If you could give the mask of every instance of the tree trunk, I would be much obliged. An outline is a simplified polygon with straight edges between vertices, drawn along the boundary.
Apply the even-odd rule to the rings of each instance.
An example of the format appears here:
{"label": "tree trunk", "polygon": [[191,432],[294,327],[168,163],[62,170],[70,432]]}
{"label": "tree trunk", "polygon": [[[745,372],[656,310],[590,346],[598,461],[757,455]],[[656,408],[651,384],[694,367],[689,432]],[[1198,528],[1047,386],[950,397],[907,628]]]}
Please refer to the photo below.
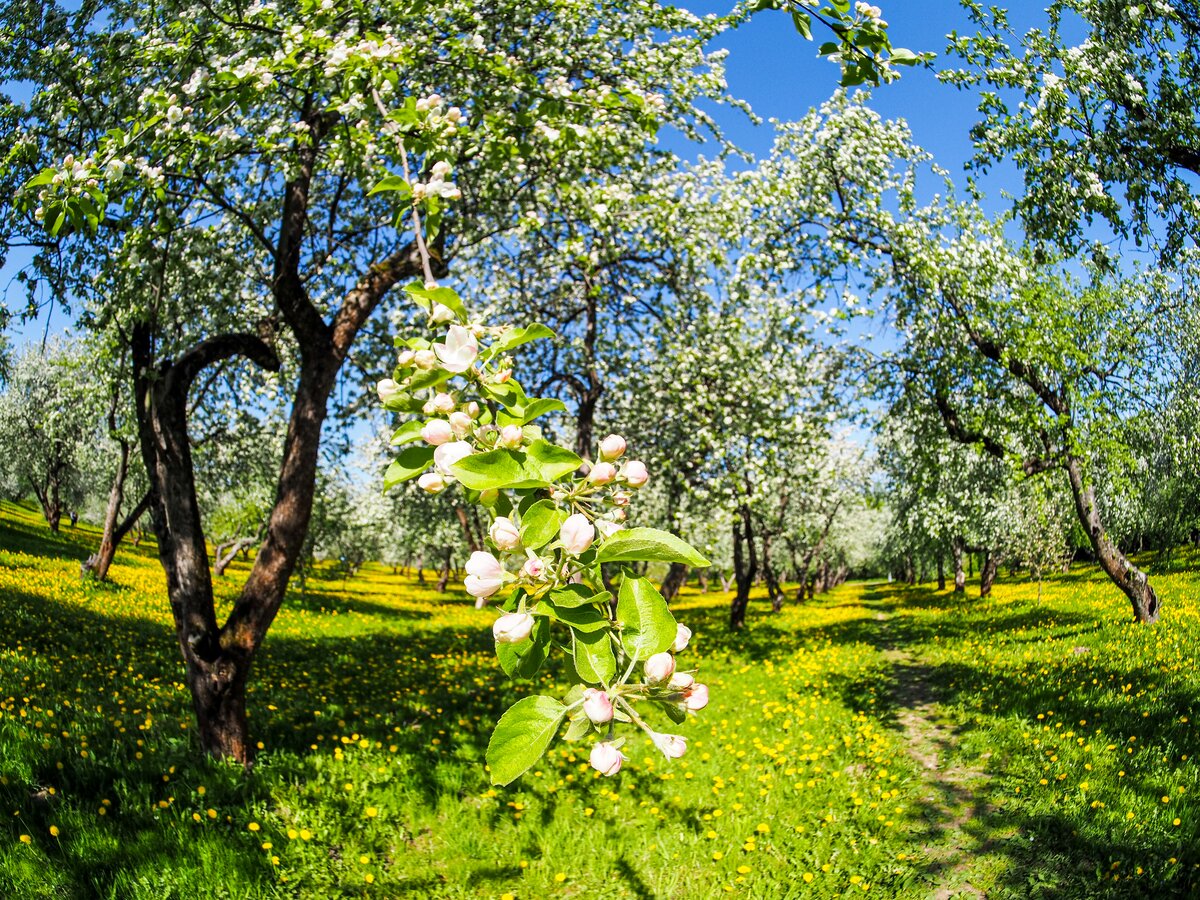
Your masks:
{"label": "tree trunk", "polygon": [[48,477],[45,489],[34,483],[35,495],[39,502],[46,522],[51,531],[55,533],[59,533],[63,507],[60,495],[60,485],[58,476],[52,473]]}
{"label": "tree trunk", "polygon": [[[116,518],[122,498],[120,494],[124,488],[115,479],[106,513],[101,542],[97,552],[88,558],[81,566],[81,574],[88,573],[97,581],[105,581],[117,548],[126,535],[135,527],[150,506],[150,493],[145,494],[120,524],[116,524]],[[129,445],[122,441],[123,453],[128,453]],[[125,481],[123,475],[119,481]]]}
{"label": "tree trunk", "polygon": [[709,589],[709,569],[706,568],[701,570],[698,576],[698,586],[701,594],[707,594]]}
{"label": "tree trunk", "polygon": [[661,585],[660,592],[668,603],[674,599],[680,589],[687,582],[689,568],[685,563],[672,562]]}
{"label": "tree trunk", "polygon": [[952,552],[954,567],[954,593],[962,594],[965,593],[965,575],[963,565],[963,548],[964,544],[961,537],[955,537],[952,543]]}
{"label": "tree trunk", "polygon": [[436,585],[436,590],[440,593],[445,593],[450,579],[451,571],[452,547],[445,547],[444,562],[439,574],[439,578]]}
{"label": "tree trunk", "polygon": [[939,549],[937,559],[937,577],[938,591],[944,591],[946,587],[946,578],[943,551]]}
{"label": "tree trunk", "polygon": [[[180,647],[186,666],[185,680],[191,692],[201,746],[209,754],[219,758],[229,757],[249,767],[253,756],[245,714],[245,686],[257,642],[254,628],[240,623],[235,629],[217,627],[208,554],[202,530],[187,429],[187,397],[192,381],[205,366],[235,355],[246,355],[265,368],[278,369],[278,359],[259,339],[248,335],[228,335],[202,342],[176,362],[152,367],[153,351],[149,327],[140,323],[134,327],[134,379],[141,448],[150,482],[150,508]],[[230,617],[231,623],[248,604],[244,593]],[[290,462],[285,453],[284,475]]]}
{"label": "tree trunk", "polygon": [[466,508],[460,504],[456,504],[455,509],[456,515],[463,531],[469,549],[472,553],[482,549],[482,537],[476,532],[479,524],[477,519],[473,522]]}
{"label": "tree trunk", "polygon": [[991,550],[984,550],[981,571],[980,598],[990,596],[992,588],[1000,562],[998,554]]}
{"label": "tree trunk", "polygon": [[731,604],[730,615],[730,630],[739,630],[744,627],[750,592],[754,582],[758,567],[751,515],[748,507],[744,505],[740,508],[740,522],[735,522],[733,534],[734,544],[734,561],[736,588],[736,594]]}
{"label": "tree trunk", "polygon": [[731,589],[731,581],[725,574],[723,569],[718,569],[718,575],[722,588],[723,593],[728,594]]}
{"label": "tree trunk", "polygon": [[224,576],[226,570],[239,553],[261,542],[262,537],[261,530],[258,535],[239,538],[235,540],[217,545],[213,548],[217,558],[214,563],[214,573],[219,577]]}
{"label": "tree trunk", "polygon": [[596,347],[598,332],[598,297],[589,277],[584,279],[585,298],[585,322],[583,339],[584,361],[584,371],[581,378],[571,377],[568,382],[574,387],[577,398],[577,419],[576,454],[585,459],[596,459],[593,447],[595,411],[603,390],[596,364]]}
{"label": "tree trunk", "polygon": [[1079,520],[1088,536],[1092,548],[1103,570],[1130,601],[1137,622],[1151,624],[1159,620],[1160,602],[1146,575],[1131,562],[1108,536],[1099,514],[1093,487],[1084,474],[1083,461],[1069,453],[1066,460],[1066,467]]}

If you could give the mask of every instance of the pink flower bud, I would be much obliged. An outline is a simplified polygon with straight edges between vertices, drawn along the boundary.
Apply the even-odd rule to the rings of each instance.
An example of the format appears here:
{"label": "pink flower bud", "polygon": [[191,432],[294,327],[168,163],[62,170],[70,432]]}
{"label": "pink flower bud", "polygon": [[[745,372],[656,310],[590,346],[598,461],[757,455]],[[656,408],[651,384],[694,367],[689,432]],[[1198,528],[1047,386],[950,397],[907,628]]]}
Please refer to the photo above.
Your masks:
{"label": "pink flower bud", "polygon": [[477,598],[486,598],[497,592],[502,586],[504,582],[504,571],[502,565],[491,553],[484,551],[474,551],[466,564],[467,576],[464,581],[464,587],[469,594]]}
{"label": "pink flower bud", "polygon": [[441,474],[434,472],[426,472],[418,478],[418,486],[423,490],[432,494],[437,494],[444,490],[446,486],[446,482]]}
{"label": "pink flower bud", "polygon": [[491,381],[495,384],[502,384],[507,382],[512,376],[512,368],[497,372],[492,378]]}
{"label": "pink flower bud", "polygon": [[456,404],[454,399],[450,394],[443,392],[438,392],[432,399],[432,404],[435,411],[442,413],[451,413],[455,408]]}
{"label": "pink flower bud", "polygon": [[405,350],[398,355],[398,365],[402,367],[406,367],[412,364],[415,357],[415,351],[411,350]]}
{"label": "pink flower bud", "polygon": [[615,480],[617,474],[615,466],[611,463],[607,462],[599,462],[593,466],[588,475],[588,480],[595,484],[600,485],[607,484]]}
{"label": "pink flower bud", "polygon": [[560,538],[567,553],[576,556],[582,554],[591,546],[595,539],[595,528],[585,515],[577,513],[568,517],[560,528]]}
{"label": "pink flower bud", "polygon": [[415,352],[413,362],[416,367],[423,370],[427,370],[432,369],[437,364],[438,360],[436,354],[431,350],[420,350]]}
{"label": "pink flower bud", "polygon": [[675,659],[669,652],[661,652],[651,656],[644,662],[644,673],[647,682],[653,684],[664,682],[671,678],[675,670]]}
{"label": "pink flower bud", "polygon": [[678,622],[676,637],[671,647],[671,651],[677,653],[682,652],[688,645],[693,633],[690,628]]}
{"label": "pink flower bud", "polygon": [[681,736],[664,734],[654,734],[652,738],[655,745],[669,759],[674,759],[682,757],[686,753],[687,745],[687,739]]}
{"label": "pink flower bud", "polygon": [[423,439],[431,445],[438,446],[446,443],[455,437],[450,423],[441,419],[432,419],[426,423],[421,432]]}
{"label": "pink flower bud", "polygon": [[590,765],[603,776],[612,776],[619,772],[626,757],[610,742],[599,742],[593,746],[589,759]]}
{"label": "pink flower bud", "polygon": [[535,580],[540,580],[545,573],[546,569],[545,562],[530,550],[528,558],[524,564],[522,570],[527,576]]}
{"label": "pink flower bud", "polygon": [[695,684],[685,695],[685,700],[687,708],[690,712],[697,712],[706,707],[709,701],[709,694],[707,685],[703,684]]}
{"label": "pink flower bud", "polygon": [[450,413],[449,418],[450,425],[456,437],[462,438],[468,435],[472,427],[473,423],[472,419],[467,413],[460,411],[455,411]]}
{"label": "pink flower bud", "polygon": [[440,324],[450,322],[455,319],[455,313],[448,307],[441,303],[435,302],[432,309],[431,316],[432,323]]}
{"label": "pink flower bud", "polygon": [[611,500],[614,505],[618,507],[624,507],[629,505],[631,499],[631,495],[623,491],[616,491],[611,496]]}
{"label": "pink flower bud", "polygon": [[478,402],[474,401],[470,401],[465,408],[465,412],[470,418],[474,419],[478,418],[481,412],[481,408]]}
{"label": "pink flower bud", "polygon": [[642,486],[649,480],[649,474],[645,464],[637,460],[631,460],[624,465],[623,473],[626,483],[631,487],[637,488]]}
{"label": "pink flower bud", "polygon": [[672,690],[679,691],[687,691],[694,685],[694,678],[691,674],[684,672],[676,672],[670,677],[669,686]]}
{"label": "pink flower bud", "polygon": [[520,544],[520,534],[514,523],[506,517],[497,517],[489,528],[489,535],[496,546],[502,550],[512,550]]}
{"label": "pink flower bud", "polygon": [[434,456],[434,466],[444,474],[450,475],[450,467],[473,453],[473,446],[467,441],[454,441],[437,446]]}
{"label": "pink flower bud", "polygon": [[583,711],[594,724],[605,724],[613,719],[614,712],[612,703],[608,695],[605,691],[587,687],[584,691]]}
{"label": "pink flower bud", "polygon": [[533,617],[527,613],[509,613],[498,618],[492,627],[496,643],[518,643],[527,639],[531,633],[534,623]]}
{"label": "pink flower bud", "polygon": [[599,446],[601,458],[608,460],[617,459],[625,453],[627,446],[625,439],[617,434],[610,434],[601,441]]}
{"label": "pink flower bud", "polygon": [[385,404],[397,396],[402,393],[402,388],[397,382],[389,378],[380,380],[377,384],[377,392],[381,402]]}
{"label": "pink flower bud", "polygon": [[499,441],[502,446],[512,449],[520,448],[524,440],[524,433],[520,425],[511,424],[501,427]]}

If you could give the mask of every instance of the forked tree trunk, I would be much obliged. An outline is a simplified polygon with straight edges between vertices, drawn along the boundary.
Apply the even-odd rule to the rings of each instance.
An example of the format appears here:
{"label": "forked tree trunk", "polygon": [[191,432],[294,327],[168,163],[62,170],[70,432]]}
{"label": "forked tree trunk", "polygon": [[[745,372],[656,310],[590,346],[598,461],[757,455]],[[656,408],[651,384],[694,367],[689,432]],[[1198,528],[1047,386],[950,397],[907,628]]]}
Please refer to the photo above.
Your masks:
{"label": "forked tree trunk", "polygon": [[1157,622],[1160,612],[1160,602],[1146,575],[1131,562],[1108,536],[1099,514],[1093,487],[1084,472],[1083,461],[1069,453],[1065,464],[1079,520],[1088,536],[1090,544],[1103,570],[1130,601],[1136,621],[1147,624]]}

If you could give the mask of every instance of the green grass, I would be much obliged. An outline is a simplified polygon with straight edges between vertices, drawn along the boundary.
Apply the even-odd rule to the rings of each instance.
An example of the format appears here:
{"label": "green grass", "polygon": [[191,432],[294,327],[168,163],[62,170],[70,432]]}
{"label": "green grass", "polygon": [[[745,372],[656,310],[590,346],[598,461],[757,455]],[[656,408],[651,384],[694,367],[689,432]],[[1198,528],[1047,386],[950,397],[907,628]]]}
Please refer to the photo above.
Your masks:
{"label": "green grass", "polygon": [[[928,590],[855,584],[776,616],[756,602],[745,634],[724,632],[725,596],[685,592],[675,613],[698,633],[693,645],[714,702],[681,730],[691,738],[688,756],[668,764],[641,738],[631,740],[627,767],[612,780],[595,776],[586,765],[587,746],[558,744],[542,765],[508,789],[490,789],[481,761],[492,722],[519,695],[559,690],[554,668],[535,686],[506,682],[490,649],[490,618],[460,593],[444,595],[376,566],[349,580],[314,577],[305,596],[289,596],[256,664],[250,698],[252,731],[263,747],[252,776],[199,758],[154,547],[125,548],[106,587],[80,581],[78,564],[97,538],[88,530],[53,539],[30,511],[8,505],[0,514],[0,897],[714,897],[929,897],[941,886],[973,884],[993,896],[1184,896],[1200,883],[1193,711],[1197,690],[1193,653],[1200,624],[1187,557],[1161,580],[1165,623],[1151,630],[1128,626],[1125,607],[1106,584],[1081,571],[1049,585],[1039,607],[1031,584],[1000,584],[993,601],[963,600]],[[931,772],[909,753],[913,673],[939,699],[941,769]],[[236,568],[219,588],[228,603],[245,569]]]}

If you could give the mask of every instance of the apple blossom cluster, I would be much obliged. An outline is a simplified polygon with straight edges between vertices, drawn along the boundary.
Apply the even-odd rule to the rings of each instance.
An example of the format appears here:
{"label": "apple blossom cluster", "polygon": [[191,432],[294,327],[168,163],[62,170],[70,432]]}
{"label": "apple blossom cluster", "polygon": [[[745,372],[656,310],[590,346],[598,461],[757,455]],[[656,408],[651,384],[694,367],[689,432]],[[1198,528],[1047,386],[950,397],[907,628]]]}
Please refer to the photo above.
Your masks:
{"label": "apple blossom cluster", "polygon": [[612,433],[599,442],[592,460],[547,441],[535,420],[548,413],[566,411],[559,400],[528,397],[513,375],[512,350],[528,341],[552,336],[545,326],[490,326],[472,318],[456,293],[431,281],[404,289],[426,312],[431,335],[400,340],[395,373],[377,384],[379,398],[389,410],[418,415],[397,428],[392,443],[401,449],[384,477],[387,486],[414,479],[422,490],[437,494],[459,485],[467,501],[481,504],[490,519],[484,548],[471,553],[463,586],[481,608],[494,601],[501,608],[492,628],[498,659],[510,678],[532,678],[555,648],[564,649],[578,683],[561,702],[551,697],[526,697],[503,715],[489,746],[488,761],[494,782],[507,784],[536,762],[563,721],[570,721],[564,738],[574,741],[595,734],[590,763],[603,776],[617,773],[625,760],[616,728],[623,723],[642,729],[669,760],[685,753],[687,738],[653,729],[635,707],[645,702],[680,723],[707,706],[709,689],[675,661],[689,644],[691,630],[676,621],[653,583],[619,564],[644,561],[706,565],[708,561],[679,538],[656,529],[627,527],[629,506],[651,475],[643,461],[628,458],[626,439]]}

